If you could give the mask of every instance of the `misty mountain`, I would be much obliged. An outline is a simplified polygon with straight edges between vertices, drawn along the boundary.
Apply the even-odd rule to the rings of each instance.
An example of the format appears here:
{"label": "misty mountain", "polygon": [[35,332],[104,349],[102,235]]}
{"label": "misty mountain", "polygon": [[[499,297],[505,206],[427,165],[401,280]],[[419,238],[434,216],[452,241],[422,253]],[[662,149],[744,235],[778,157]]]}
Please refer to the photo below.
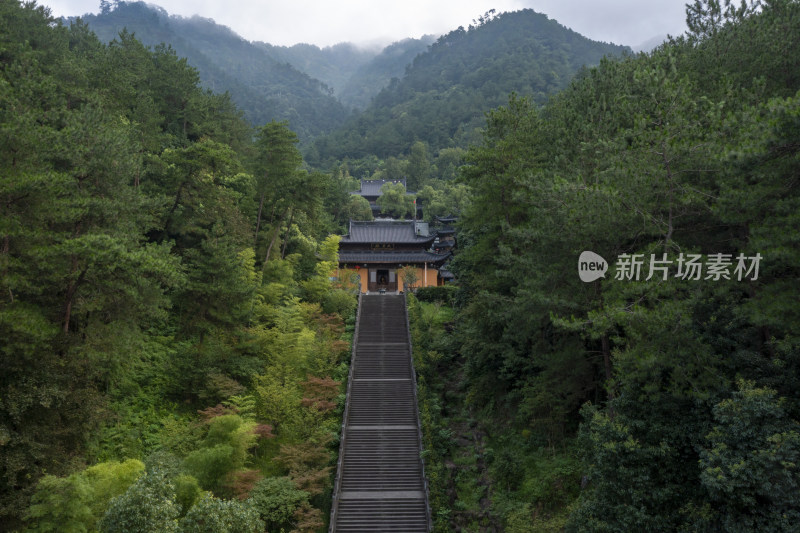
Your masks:
{"label": "misty mountain", "polygon": [[286,62],[271,56],[265,48],[247,41],[225,26],[217,24],[212,20],[199,17],[186,18],[169,15],[164,9],[141,2],[119,2],[113,11],[82,17],[103,42],[112,41],[125,28],[148,46],[166,43],[198,70],[203,85],[216,92],[229,92],[233,101],[242,109],[247,119],[256,126],[274,120],[288,120],[291,127],[304,142],[332,130],[348,117],[350,111],[333,96],[332,88]]}
{"label": "misty mountain", "polygon": [[544,103],[548,96],[564,88],[581,68],[598,64],[603,56],[630,53],[630,48],[591,40],[530,9],[494,16],[490,13],[480,19],[480,23],[465,29],[461,27],[438,39],[426,52],[416,56],[402,78],[396,78],[374,98],[371,104],[363,113],[350,119],[344,127],[317,141],[305,156],[313,163],[324,165],[346,158],[356,159],[372,154],[381,158],[406,154],[414,142],[423,141],[433,150],[456,146],[462,147],[480,139],[479,129],[485,124],[485,111],[506,103],[510,93],[528,96],[538,103]]}
{"label": "misty mountain", "polygon": [[652,37],[643,42],[636,46],[632,47],[634,52],[644,52],[646,53],[651,51],[662,44],[667,41],[669,36],[666,34],[661,34]]}
{"label": "misty mountain", "polygon": [[[486,111],[505,103],[511,91],[543,103],[549,95],[565,87],[581,66],[597,64],[604,55],[619,55],[630,48],[592,41],[531,10],[481,17],[475,26],[461,27],[436,40],[430,36],[397,42],[379,51],[344,43],[325,48],[304,44],[287,47],[247,41],[228,28],[206,18],[170,16],[164,9],[141,2],[118,2],[113,10],[83,18],[102,41],[111,42],[125,28],[149,47],[165,42],[197,69],[203,85],[216,92],[228,92],[252,124],[259,125],[274,120],[287,120],[304,144],[319,141],[306,151],[310,163],[319,164],[347,157],[356,158],[371,154],[383,157],[407,153],[412,143],[420,139],[433,149],[465,145],[478,139]],[[354,115],[353,108],[364,111]]]}
{"label": "misty mountain", "polygon": [[290,47],[279,46],[258,42],[253,44],[264,48],[270,56],[282,62],[288,63],[312,77],[320,80],[333,89],[335,95],[345,106],[360,109],[367,107],[373,97],[395,77],[402,76],[406,67],[419,54],[425,51],[435,40],[435,36],[425,36],[419,39],[406,39],[392,44],[382,49],[378,47],[368,48],[349,43],[343,43],[323,48],[308,44],[297,44]]}
{"label": "misty mountain", "polygon": [[303,43],[290,46],[279,46],[261,42],[253,42],[255,46],[263,48],[269,56],[281,62],[289,64],[312,77],[320,80],[332,89],[337,97],[341,97],[342,91],[350,78],[359,68],[368,63],[380,52],[380,48],[367,48],[359,47],[351,43],[340,43],[333,46],[321,48],[315,45]]}
{"label": "misty mountain", "polygon": [[435,42],[436,37],[428,35],[418,39],[409,38],[394,43],[383,49],[380,53],[367,63],[359,67],[352,75],[340,93],[340,99],[346,105],[362,109],[368,106],[371,101],[384,87],[388,86],[392,78],[402,77],[408,65],[410,65],[416,56],[426,51],[430,45]]}

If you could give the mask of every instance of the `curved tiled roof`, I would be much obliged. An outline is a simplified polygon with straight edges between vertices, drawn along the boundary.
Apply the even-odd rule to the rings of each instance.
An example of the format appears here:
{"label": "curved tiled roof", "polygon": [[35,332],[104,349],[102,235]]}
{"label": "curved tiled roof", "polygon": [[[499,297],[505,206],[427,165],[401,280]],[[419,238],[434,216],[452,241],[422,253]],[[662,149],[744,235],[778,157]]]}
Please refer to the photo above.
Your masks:
{"label": "curved tiled roof", "polygon": [[381,196],[381,189],[384,184],[389,183],[395,184],[400,183],[405,187],[406,183],[406,179],[398,180],[361,180],[360,190],[352,193],[364,196]]}
{"label": "curved tiled roof", "polygon": [[434,241],[435,236],[421,236],[416,234],[415,229],[415,223],[412,221],[379,221],[367,222],[351,221],[349,234],[343,237],[340,242],[342,244],[353,243],[385,243],[408,244],[423,244]]}
{"label": "curved tiled roof", "polygon": [[397,264],[420,263],[441,263],[452,255],[449,253],[441,254],[425,251],[403,252],[385,252],[355,251],[353,252],[339,251],[339,263],[344,264],[367,263],[392,263]]}

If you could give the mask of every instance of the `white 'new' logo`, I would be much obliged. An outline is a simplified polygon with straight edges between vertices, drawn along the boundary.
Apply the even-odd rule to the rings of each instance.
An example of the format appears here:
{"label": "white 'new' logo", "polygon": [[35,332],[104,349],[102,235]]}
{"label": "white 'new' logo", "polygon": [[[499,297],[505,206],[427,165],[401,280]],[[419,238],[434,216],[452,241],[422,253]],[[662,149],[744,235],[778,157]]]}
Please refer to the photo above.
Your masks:
{"label": "white 'new' logo", "polygon": [[608,269],[608,264],[606,260],[599,255],[590,251],[585,251],[580,254],[578,264],[579,277],[584,282],[591,282],[605,276],[605,274]]}

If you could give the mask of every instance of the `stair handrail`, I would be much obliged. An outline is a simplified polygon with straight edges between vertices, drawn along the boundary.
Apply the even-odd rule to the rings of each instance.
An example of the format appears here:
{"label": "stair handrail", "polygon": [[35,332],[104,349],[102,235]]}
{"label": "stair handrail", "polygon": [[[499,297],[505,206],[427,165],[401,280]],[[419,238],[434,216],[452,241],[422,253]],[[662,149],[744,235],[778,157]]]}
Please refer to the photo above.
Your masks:
{"label": "stair handrail", "polygon": [[350,366],[348,373],[348,380],[346,390],[346,396],[345,407],[342,418],[342,423],[339,444],[339,450],[337,462],[337,469],[333,492],[329,528],[329,533],[335,533],[336,525],[336,516],[340,499],[341,493],[343,462],[346,440],[346,430],[349,413],[351,390],[355,365],[356,353],[360,322],[362,302],[362,295],[359,291],[358,299],[354,333],[353,332]]}

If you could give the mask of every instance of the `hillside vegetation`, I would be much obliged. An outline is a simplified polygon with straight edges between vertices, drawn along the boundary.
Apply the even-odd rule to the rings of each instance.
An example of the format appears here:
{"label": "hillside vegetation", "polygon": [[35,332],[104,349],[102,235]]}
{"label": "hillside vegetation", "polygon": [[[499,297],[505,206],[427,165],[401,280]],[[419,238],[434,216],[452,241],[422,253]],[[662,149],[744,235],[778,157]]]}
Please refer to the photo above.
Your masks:
{"label": "hillside vegetation", "polygon": [[[800,336],[800,234],[800,69],[800,43],[785,36],[800,33],[800,2],[779,0],[731,6],[699,1],[687,10],[691,32],[646,55],[606,60],[582,73],[542,108],[529,98],[515,97],[489,114],[482,144],[469,148],[459,178],[470,190],[472,202],[461,214],[460,250],[451,266],[462,288],[450,302],[458,310],[454,316],[425,303],[415,314],[419,365],[437,531],[710,531],[792,531],[800,514]],[[589,283],[578,278],[579,258],[584,251],[593,251],[609,263],[605,276]]]}
{"label": "hillside vegetation", "polygon": [[596,65],[604,55],[620,55],[628,48],[592,41],[531,10],[498,14],[488,13],[468,29],[459,28],[438,39],[427,52],[416,57],[402,78],[396,78],[378,94],[364,112],[352,118],[343,128],[317,141],[307,155],[310,163],[329,164],[332,160],[356,159],[371,155],[383,158],[407,154],[414,142],[422,141],[432,153],[444,148],[463,147],[479,139],[479,130],[485,122],[484,111],[502,104],[511,92],[530,97],[537,103],[543,103],[549,95],[567,86],[573,76],[581,67]]}
{"label": "hillside vegetation", "polygon": [[35,3],[1,2],[0,19],[0,340],[0,531],[210,532],[279,530],[316,531],[327,518],[341,402],[340,382],[347,373],[349,338],[344,327],[356,304],[352,291],[331,282],[336,266],[339,224],[347,221],[348,184],[326,174],[304,171],[295,134],[283,123],[271,122],[253,131],[228,98],[200,88],[198,73],[168,47],[148,48],[126,32],[106,46],[81,22],[65,28]]}
{"label": "hillside vegetation", "polygon": [[391,44],[380,50],[363,48],[350,43],[345,43],[323,48],[306,44],[299,44],[288,47],[275,46],[264,43],[257,43],[266,49],[271,56],[288,63],[315,78],[321,80],[333,89],[333,94],[346,106],[350,108],[362,109],[368,106],[374,96],[390,83],[391,79],[403,75],[406,67],[419,54],[424,53],[435,40],[433,36],[425,36],[419,39],[408,38]]}
{"label": "hillside vegetation", "polygon": [[[372,217],[353,176],[406,180],[428,221],[441,214],[458,216],[453,286],[421,288],[408,298],[425,459],[435,531],[578,532],[791,532],[800,520],[800,42],[800,0],[696,1],[686,7],[689,32],[643,55],[588,40],[531,11],[487,15],[426,45],[424,40],[397,43],[371,59],[350,46],[277,48],[248,42],[208,20],[176,18],[140,3],[102,2],[103,14],[67,25],[33,2],[0,1],[0,532],[322,532],[328,518],[357,288],[336,276],[338,239],[350,220]],[[411,63],[353,118],[325,85],[284,62],[300,63],[362,100],[413,54]],[[388,212],[406,213],[411,196],[393,185],[381,202]],[[247,118],[238,98],[266,114]],[[352,61],[349,74],[332,67]]]}
{"label": "hillside vegetation", "polygon": [[323,48],[307,44],[299,44],[289,47],[247,41],[226,27],[198,16],[187,18],[169,15],[163,8],[141,2],[120,2],[108,6],[97,15],[88,14],[81,17],[104,43],[116,40],[123,31],[134,34],[139,41],[151,47],[166,43],[199,72],[201,85],[218,93],[229,92],[232,100],[244,113],[246,119],[253,125],[261,125],[272,120],[287,121],[303,144],[332,131],[348,118],[352,109],[362,109],[394,77],[402,76],[406,66],[435,39],[428,37],[402,40],[383,49],[358,47],[348,42]]}
{"label": "hillside vegetation", "polygon": [[167,44],[199,72],[202,85],[216,93],[229,92],[232,100],[244,113],[247,120],[254,125],[262,125],[271,121],[287,121],[302,140],[306,141],[333,130],[348,116],[348,110],[334,97],[331,88],[286,62],[272,56],[262,47],[245,40],[226,27],[199,17],[185,18],[169,15],[162,9],[140,2],[118,2],[113,9],[97,15],[85,15],[83,19],[105,44],[119,38],[122,31],[135,35],[140,42],[151,47]]}

